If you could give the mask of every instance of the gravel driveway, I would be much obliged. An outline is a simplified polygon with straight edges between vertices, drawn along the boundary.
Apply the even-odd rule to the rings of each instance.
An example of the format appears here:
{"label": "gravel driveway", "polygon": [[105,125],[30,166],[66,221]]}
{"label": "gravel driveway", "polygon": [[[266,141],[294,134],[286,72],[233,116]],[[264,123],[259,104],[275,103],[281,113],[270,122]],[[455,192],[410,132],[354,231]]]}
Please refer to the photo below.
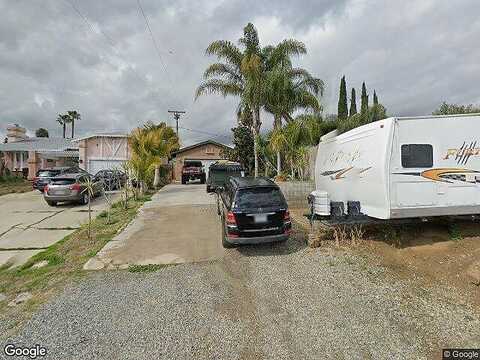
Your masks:
{"label": "gravel driveway", "polygon": [[316,359],[323,358],[402,359],[439,358],[441,347],[477,347],[480,343],[480,320],[478,315],[446,289],[423,289],[413,280],[396,279],[385,270],[360,257],[305,248],[302,242],[297,239],[282,244],[228,250],[223,258],[214,262],[168,266],[154,273],[103,272],[93,273],[41,308],[16,338],[6,341],[28,345],[40,344],[47,347],[50,359]]}

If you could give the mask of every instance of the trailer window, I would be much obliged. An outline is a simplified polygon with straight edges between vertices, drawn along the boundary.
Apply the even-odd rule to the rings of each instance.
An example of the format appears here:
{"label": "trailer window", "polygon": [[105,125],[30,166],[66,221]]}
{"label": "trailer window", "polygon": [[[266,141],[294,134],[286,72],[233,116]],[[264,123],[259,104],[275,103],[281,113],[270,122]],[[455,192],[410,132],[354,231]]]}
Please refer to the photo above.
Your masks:
{"label": "trailer window", "polygon": [[433,149],[432,145],[428,144],[405,144],[401,146],[401,155],[402,167],[407,168],[429,168],[433,166]]}

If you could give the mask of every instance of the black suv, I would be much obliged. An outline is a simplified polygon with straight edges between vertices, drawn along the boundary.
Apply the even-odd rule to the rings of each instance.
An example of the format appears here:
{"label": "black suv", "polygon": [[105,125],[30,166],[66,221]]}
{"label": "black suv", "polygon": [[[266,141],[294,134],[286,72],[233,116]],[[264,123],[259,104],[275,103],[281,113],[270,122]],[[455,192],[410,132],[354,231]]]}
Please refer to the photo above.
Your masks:
{"label": "black suv", "polygon": [[287,203],[279,187],[272,181],[266,178],[238,177],[230,177],[223,188],[219,189],[218,211],[222,222],[222,245],[227,248],[242,244],[254,244],[287,240],[291,231],[291,223]]}

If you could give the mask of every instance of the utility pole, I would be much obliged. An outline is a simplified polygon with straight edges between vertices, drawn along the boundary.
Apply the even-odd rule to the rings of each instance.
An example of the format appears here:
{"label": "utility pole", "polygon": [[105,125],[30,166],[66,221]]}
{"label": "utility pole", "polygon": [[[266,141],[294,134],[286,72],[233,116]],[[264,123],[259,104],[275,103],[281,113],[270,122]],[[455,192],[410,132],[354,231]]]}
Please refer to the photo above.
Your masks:
{"label": "utility pole", "polygon": [[176,133],[178,138],[179,136],[178,124],[181,114],[185,114],[186,112],[187,111],[172,110],[168,110],[168,113],[172,113],[176,122]]}

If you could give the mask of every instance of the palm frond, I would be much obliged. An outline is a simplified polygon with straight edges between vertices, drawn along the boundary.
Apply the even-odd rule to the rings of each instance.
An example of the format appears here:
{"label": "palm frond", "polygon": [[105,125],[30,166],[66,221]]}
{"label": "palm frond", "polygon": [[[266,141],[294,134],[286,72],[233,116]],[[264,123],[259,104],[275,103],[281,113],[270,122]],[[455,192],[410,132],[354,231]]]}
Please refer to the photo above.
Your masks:
{"label": "palm frond", "polygon": [[196,100],[200,96],[206,94],[219,94],[224,97],[229,96],[238,96],[242,95],[244,89],[240,86],[234,82],[224,80],[220,79],[211,79],[206,81],[202,82],[196,91],[195,98]]}
{"label": "palm frond", "polygon": [[239,84],[243,82],[243,79],[239,69],[229,64],[215,63],[210,65],[205,71],[203,76],[206,80],[213,77],[219,77],[224,78],[228,80],[238,82]]}
{"label": "palm frond", "polygon": [[212,55],[216,56],[220,59],[224,59],[228,63],[234,66],[239,68],[243,57],[241,50],[236,46],[232,42],[224,40],[218,40],[213,42],[207,47],[206,51],[206,55]]}

